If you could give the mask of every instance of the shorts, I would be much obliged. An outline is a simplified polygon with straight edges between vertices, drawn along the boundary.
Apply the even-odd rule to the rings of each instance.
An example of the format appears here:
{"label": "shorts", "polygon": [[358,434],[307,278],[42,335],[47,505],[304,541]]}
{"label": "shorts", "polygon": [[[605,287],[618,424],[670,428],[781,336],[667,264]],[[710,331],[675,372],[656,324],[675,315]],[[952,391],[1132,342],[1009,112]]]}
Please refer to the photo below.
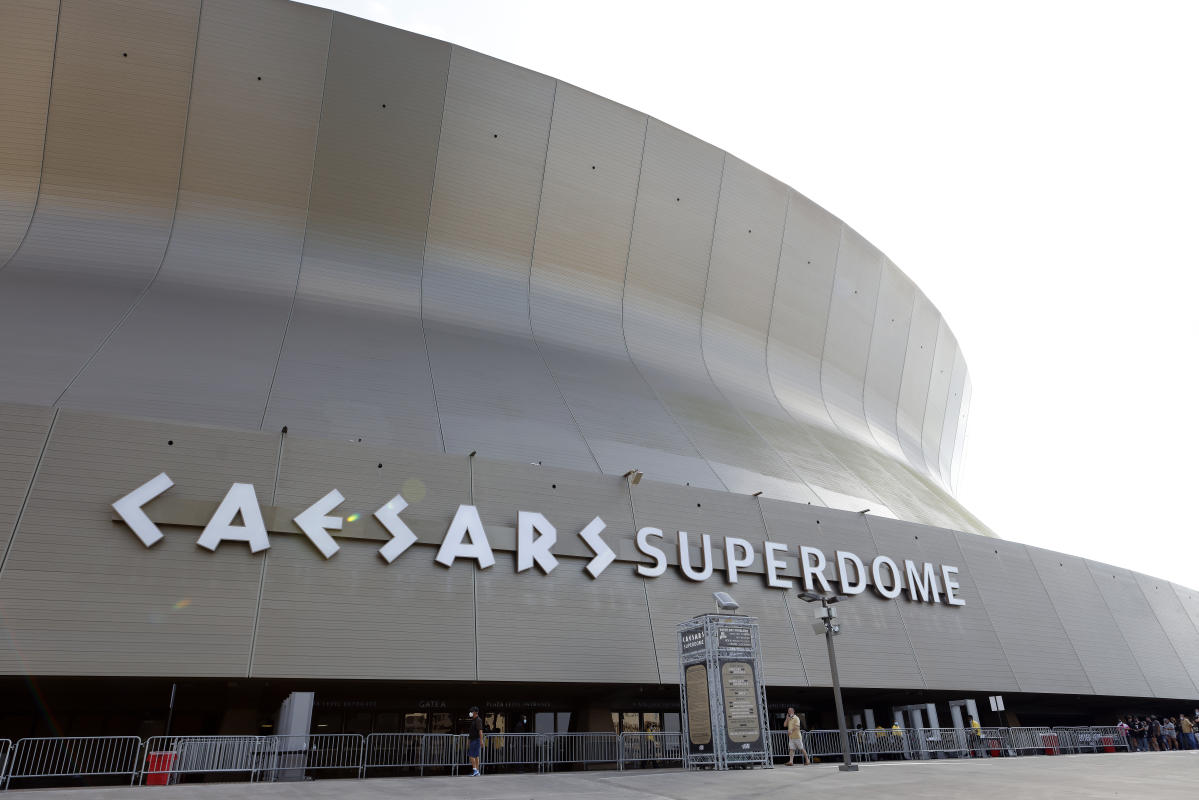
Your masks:
{"label": "shorts", "polygon": [[473,758],[477,758],[481,756],[481,742],[477,739],[472,739],[469,744],[468,749],[468,757]]}
{"label": "shorts", "polygon": [[789,738],[788,745],[789,752],[794,752],[807,750],[804,746],[802,736],[797,738]]}

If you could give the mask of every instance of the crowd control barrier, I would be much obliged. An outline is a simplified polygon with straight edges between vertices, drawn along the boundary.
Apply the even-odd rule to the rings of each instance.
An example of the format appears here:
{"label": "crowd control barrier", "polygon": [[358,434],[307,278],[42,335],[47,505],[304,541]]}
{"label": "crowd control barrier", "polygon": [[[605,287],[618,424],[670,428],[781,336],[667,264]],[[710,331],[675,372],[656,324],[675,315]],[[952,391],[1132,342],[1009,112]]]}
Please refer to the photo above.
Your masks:
{"label": "crowd control barrier", "polygon": [[28,738],[19,740],[12,750],[12,755],[5,765],[4,786],[7,790],[13,779],[35,778],[128,777],[130,785],[136,782],[139,774],[142,742],[137,736],[116,737],[80,737]]}
{"label": "crowd control barrier", "polygon": [[[457,775],[467,763],[467,736],[452,734],[374,733],[364,736],[357,734],[316,734],[296,736],[158,736],[143,740],[133,736],[28,738],[15,742],[0,738],[0,786],[6,789],[14,782],[38,786],[123,781],[153,785],[220,780],[278,782],[330,777],[370,778],[385,775],[423,775],[430,771]],[[1131,752],[1129,737],[1118,727],[1034,727],[966,729],[942,728],[850,730],[850,756],[855,762]],[[623,769],[681,767],[685,743],[680,733],[657,731],[644,733],[494,733],[486,735],[482,768],[546,772],[561,768],[604,768]],[[803,738],[809,757],[826,763],[842,758],[839,732],[835,730],[804,731]],[[769,744],[775,764],[789,756],[787,731],[770,731]]]}

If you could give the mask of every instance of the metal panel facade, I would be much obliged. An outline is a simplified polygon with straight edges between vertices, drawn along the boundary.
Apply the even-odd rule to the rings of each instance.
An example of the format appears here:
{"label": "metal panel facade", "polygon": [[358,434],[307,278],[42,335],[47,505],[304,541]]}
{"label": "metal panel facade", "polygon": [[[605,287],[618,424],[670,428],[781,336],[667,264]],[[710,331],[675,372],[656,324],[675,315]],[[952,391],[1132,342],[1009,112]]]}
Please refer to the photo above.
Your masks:
{"label": "metal panel facade", "polygon": [[40,182],[59,8],[58,0],[13,0],[6,11],[5,24],[0,30],[0,75],[16,77],[0,81],[0,107],[6,111],[0,118],[0,270],[4,267],[24,237],[34,211]]}
{"label": "metal panel facade", "polygon": [[194,529],[164,529],[165,538],[149,551],[128,529],[111,521],[110,503],[163,470],[193,498],[219,501],[234,480],[253,483],[260,492],[273,484],[278,436],[114,419],[64,410],[59,412],[19,525],[0,572],[0,611],[7,631],[0,644],[0,671],[9,674],[60,675],[245,675],[262,564],[245,546],[224,548],[213,554],[197,549]]}
{"label": "metal panel facade", "polygon": [[[0,533],[8,545],[0,571],[0,674],[645,683],[677,681],[675,623],[711,608],[711,592],[727,587],[724,537],[785,543],[783,579],[799,579],[798,545],[958,566],[963,608],[864,594],[845,603],[844,672],[849,687],[1190,697],[1199,691],[1199,600],[1189,590],[1079,559],[954,531],[991,533],[950,495],[960,464],[971,383],[960,348],[933,303],[866,239],[789,187],[699,139],[586,91],[462,48],[285,0],[13,0],[0,7],[0,402]],[[770,684],[826,686],[827,661],[806,605],[765,581],[760,555],[731,589],[761,624]],[[232,541],[209,553],[194,540],[232,482],[254,483],[272,533],[265,554]],[[177,486],[146,508],[163,519],[164,540],[148,549],[111,513],[113,501],[165,470]],[[496,565],[433,562],[451,519],[463,504],[477,504]],[[541,512],[557,528],[556,571],[514,571],[519,512]],[[325,560],[292,519],[335,487],[345,495],[339,552]],[[390,564],[377,553],[389,536],[371,514],[398,494],[417,542]],[[678,534],[712,538],[712,578],[693,582],[679,572]],[[657,579],[639,576],[638,528],[661,528],[670,567]],[[583,571],[593,553],[577,533],[598,515],[617,558],[598,579]]]}
{"label": "metal panel facade", "polygon": [[438,452],[443,450],[420,314],[424,243],[451,49],[444,43],[335,14],[296,298],[272,385],[263,428],[347,440],[364,437],[373,442]]}
{"label": "metal panel facade", "polygon": [[[199,0],[166,4],[145,0],[94,2],[65,0],[59,16],[53,79],[36,209],[19,249],[0,273],[0,375],[22,376],[5,382],[3,400],[54,405],[153,278],[163,259],[175,207],[199,15]],[[0,80],[28,80],[24,67]],[[11,5],[0,10],[0,28],[7,28]]]}

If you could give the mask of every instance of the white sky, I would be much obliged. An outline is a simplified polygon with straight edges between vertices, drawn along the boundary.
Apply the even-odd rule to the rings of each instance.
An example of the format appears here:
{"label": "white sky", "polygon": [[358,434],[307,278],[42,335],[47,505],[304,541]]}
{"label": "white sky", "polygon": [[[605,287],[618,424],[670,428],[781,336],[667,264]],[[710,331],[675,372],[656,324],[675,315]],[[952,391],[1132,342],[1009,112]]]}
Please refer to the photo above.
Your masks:
{"label": "white sky", "polygon": [[1002,537],[1102,560],[1199,588],[1195,465],[1199,278],[1199,2],[828,2],[758,2],[394,0],[318,0],[319,4],[449,41],[543,72],[655,116],[735,154],[792,186],[846,221],[891,257],[939,307],[964,349],[974,389],[959,499]]}

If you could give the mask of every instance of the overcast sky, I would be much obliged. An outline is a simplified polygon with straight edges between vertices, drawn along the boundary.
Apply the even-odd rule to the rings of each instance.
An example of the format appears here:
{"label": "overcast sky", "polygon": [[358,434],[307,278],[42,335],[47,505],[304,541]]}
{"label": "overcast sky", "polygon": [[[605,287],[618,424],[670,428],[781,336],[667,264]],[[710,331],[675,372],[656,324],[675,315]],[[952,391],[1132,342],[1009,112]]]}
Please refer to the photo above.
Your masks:
{"label": "overcast sky", "polygon": [[741,2],[397,0],[320,0],[318,4],[446,40],[551,75],[657,117],[740,157],[780,179],[839,216],[890,256],[936,303],[964,349],[974,389],[959,499],[1002,537],[1106,561],[1199,588],[1196,469],[1199,269],[1199,2],[1124,2]]}

